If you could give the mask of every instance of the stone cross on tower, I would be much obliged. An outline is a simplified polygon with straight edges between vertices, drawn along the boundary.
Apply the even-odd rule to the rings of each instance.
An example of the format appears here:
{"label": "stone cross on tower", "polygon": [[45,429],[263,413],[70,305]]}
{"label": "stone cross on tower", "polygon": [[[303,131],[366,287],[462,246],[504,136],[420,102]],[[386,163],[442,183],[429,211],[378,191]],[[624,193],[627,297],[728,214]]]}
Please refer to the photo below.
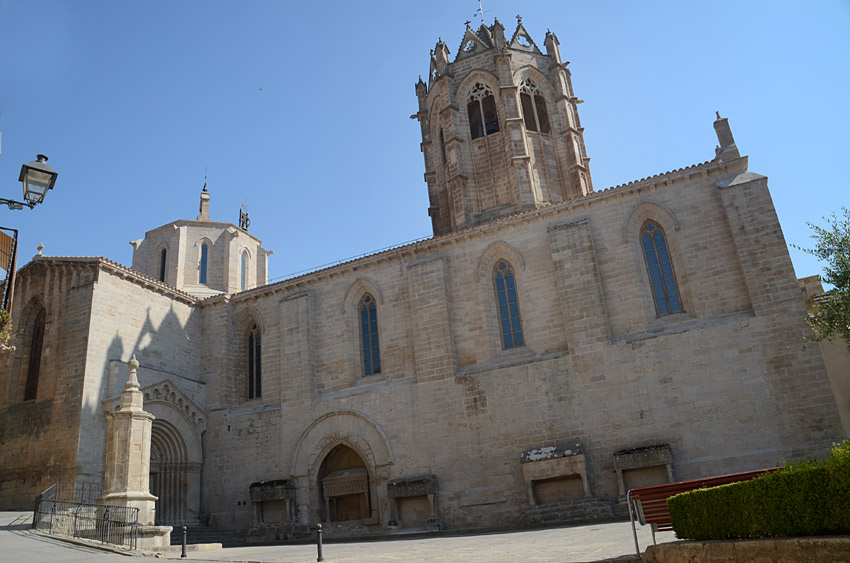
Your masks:
{"label": "stone cross on tower", "polygon": [[143,410],[143,397],[137,377],[139,364],[134,354],[129,362],[130,374],[121,396],[119,409],[113,413],[107,413],[108,425],[104,479],[104,496],[96,500],[98,504],[111,506],[134,507],[139,509],[139,548],[146,549],[170,545],[171,526],[154,526],[156,497],[149,492],[149,477],[152,422],[155,416]]}

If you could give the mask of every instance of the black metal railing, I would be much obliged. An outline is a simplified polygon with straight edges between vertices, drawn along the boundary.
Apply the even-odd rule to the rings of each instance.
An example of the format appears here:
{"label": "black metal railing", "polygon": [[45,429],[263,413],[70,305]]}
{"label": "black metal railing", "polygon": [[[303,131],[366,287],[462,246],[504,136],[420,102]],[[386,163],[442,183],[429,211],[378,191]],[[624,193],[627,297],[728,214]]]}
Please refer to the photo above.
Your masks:
{"label": "black metal railing", "polygon": [[102,542],[125,547],[136,550],[138,537],[138,508],[132,507],[110,506],[87,503],[70,502],[41,498],[34,514],[33,528],[53,534]]}
{"label": "black metal railing", "polygon": [[102,493],[102,484],[98,482],[58,482],[54,484],[37,496],[37,500],[53,500],[65,502],[85,503],[94,504],[96,500]]}
{"label": "black metal railing", "polygon": [[57,501],[86,504],[96,504],[96,499],[100,497],[102,493],[102,484],[98,482],[57,482],[35,497],[34,505],[33,528],[35,528],[35,524],[40,505],[42,501]]}

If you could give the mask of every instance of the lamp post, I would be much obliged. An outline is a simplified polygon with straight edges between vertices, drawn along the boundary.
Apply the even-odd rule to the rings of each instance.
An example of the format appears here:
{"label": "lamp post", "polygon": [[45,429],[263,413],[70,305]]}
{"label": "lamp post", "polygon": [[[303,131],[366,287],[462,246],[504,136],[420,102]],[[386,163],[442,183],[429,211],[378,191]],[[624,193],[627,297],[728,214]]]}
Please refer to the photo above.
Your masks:
{"label": "lamp post", "polygon": [[[48,157],[39,153],[36,160],[22,166],[19,178],[23,185],[23,196],[24,202],[0,198],[0,205],[7,205],[10,210],[21,210],[25,205],[31,209],[43,202],[48,190],[53,189],[58,173],[47,163]],[[18,230],[0,227],[0,268],[7,270],[7,277],[3,285],[2,294],[0,298],[0,309],[9,312],[14,281],[16,265]],[[1,231],[11,231],[11,236]]]}
{"label": "lamp post", "polygon": [[56,179],[58,175],[47,162],[48,157],[39,153],[36,160],[22,166],[19,178],[23,185],[24,202],[0,198],[0,205],[7,205],[9,209],[19,210],[26,206],[31,209],[43,202],[48,190],[53,189]]}

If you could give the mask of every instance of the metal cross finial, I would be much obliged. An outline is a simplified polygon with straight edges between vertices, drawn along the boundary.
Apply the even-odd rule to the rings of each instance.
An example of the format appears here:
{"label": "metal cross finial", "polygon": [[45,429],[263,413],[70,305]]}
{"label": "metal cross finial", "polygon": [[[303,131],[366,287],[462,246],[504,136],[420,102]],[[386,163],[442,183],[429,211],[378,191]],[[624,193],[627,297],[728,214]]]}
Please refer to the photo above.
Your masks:
{"label": "metal cross finial", "polygon": [[481,24],[484,25],[484,12],[481,0],[478,0],[479,8],[479,13],[481,20]]}
{"label": "metal cross finial", "polygon": [[518,14],[516,17],[519,25],[520,24],[522,23],[522,16]]}
{"label": "metal cross finial", "polygon": [[466,19],[465,24],[468,30],[470,27],[470,25],[471,21]]}

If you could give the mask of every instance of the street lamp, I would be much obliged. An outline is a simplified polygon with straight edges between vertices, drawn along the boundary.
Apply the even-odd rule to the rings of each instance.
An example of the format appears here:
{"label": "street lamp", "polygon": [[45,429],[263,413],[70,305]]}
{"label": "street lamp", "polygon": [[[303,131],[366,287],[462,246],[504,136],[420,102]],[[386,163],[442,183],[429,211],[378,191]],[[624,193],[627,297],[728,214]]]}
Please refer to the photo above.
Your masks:
{"label": "street lamp", "polygon": [[19,179],[23,184],[23,190],[25,202],[21,202],[0,198],[0,204],[6,204],[10,209],[19,210],[26,206],[32,209],[37,205],[43,202],[48,190],[53,189],[58,173],[53,170],[51,166],[47,164],[48,157],[42,154],[38,154],[36,160],[22,166]]}

